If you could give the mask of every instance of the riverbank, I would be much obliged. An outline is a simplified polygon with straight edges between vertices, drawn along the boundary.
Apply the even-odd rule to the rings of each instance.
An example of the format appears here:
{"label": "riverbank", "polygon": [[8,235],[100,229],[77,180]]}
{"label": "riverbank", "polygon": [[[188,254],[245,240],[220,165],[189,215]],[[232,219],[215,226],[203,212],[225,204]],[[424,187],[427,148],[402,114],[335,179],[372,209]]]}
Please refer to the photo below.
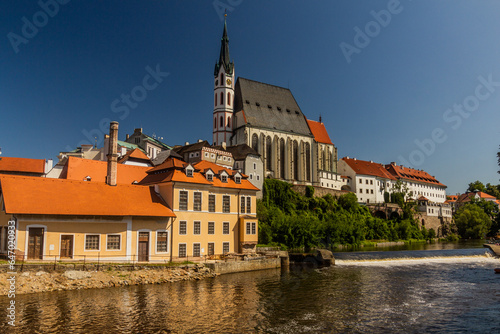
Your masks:
{"label": "riverbank", "polygon": [[162,266],[152,267],[143,267],[137,270],[121,270],[118,268],[102,271],[88,271],[68,270],[60,272],[56,271],[52,272],[42,271],[30,271],[18,272],[14,275],[7,273],[0,273],[0,295],[8,295],[11,281],[6,280],[15,275],[15,294],[23,294],[54,291],[88,289],[147,284],[157,284],[171,282],[191,280],[198,280],[215,277],[219,275],[215,273],[207,267],[202,264],[197,264],[180,267],[168,267]]}

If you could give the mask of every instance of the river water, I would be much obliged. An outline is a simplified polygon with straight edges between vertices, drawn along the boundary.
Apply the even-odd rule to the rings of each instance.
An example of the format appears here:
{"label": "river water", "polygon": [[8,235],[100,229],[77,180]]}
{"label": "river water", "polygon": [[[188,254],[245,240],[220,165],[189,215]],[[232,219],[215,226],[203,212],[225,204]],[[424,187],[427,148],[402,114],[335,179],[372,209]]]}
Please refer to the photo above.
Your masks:
{"label": "river water", "polygon": [[348,252],[336,253],[336,266],[322,269],[294,267],[287,271],[275,270],[225,275],[212,279],[154,285],[30,294],[16,296],[16,327],[8,327],[6,317],[7,297],[0,297],[0,333],[500,333],[500,275],[496,275],[493,269],[500,266],[500,260],[493,258],[488,250],[471,245],[440,246],[420,246],[428,250],[401,250],[381,252]]}

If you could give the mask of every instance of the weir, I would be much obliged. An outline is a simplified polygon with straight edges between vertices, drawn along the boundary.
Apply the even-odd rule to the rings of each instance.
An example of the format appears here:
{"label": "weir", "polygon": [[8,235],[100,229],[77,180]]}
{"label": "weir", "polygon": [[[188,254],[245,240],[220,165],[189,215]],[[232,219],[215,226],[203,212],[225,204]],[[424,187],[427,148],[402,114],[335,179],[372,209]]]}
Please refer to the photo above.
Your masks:
{"label": "weir", "polygon": [[483,246],[486,248],[488,248],[498,257],[500,257],[500,245],[492,244],[484,244]]}

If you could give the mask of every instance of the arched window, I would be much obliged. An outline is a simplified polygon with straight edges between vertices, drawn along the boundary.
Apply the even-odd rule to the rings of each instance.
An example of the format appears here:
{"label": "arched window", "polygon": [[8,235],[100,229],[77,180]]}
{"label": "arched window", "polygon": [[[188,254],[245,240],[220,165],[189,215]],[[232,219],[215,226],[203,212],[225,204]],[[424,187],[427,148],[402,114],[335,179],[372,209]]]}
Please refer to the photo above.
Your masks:
{"label": "arched window", "polygon": [[298,144],[297,141],[294,141],[293,144],[292,159],[293,157],[293,172],[294,178],[295,180],[299,180],[299,173],[298,169],[299,163]]}
{"label": "arched window", "polygon": [[229,91],[227,94],[227,102],[230,107],[231,104],[231,94]]}
{"label": "arched window", "polygon": [[258,152],[258,136],[257,134],[253,134],[252,137],[252,148],[256,151]]}
{"label": "arched window", "polygon": [[216,117],[214,117],[214,129],[218,128],[217,127]]}
{"label": "arched window", "polygon": [[306,149],[305,147],[306,155],[306,181],[311,181],[311,156],[310,147],[309,143],[306,143]]}
{"label": "arched window", "polygon": [[223,76],[222,72],[220,75],[220,81],[221,85],[224,85]]}
{"label": "arched window", "polygon": [[271,137],[269,136],[267,136],[266,141],[266,157],[265,155],[266,161],[266,169],[270,171],[271,169],[272,171],[272,146]]}
{"label": "arched window", "polygon": [[228,117],[227,122],[227,127],[229,127],[230,129],[231,125],[231,117]]}
{"label": "arched window", "polygon": [[224,96],[222,91],[220,94],[220,102],[222,106],[224,103]]}
{"label": "arched window", "polygon": [[220,116],[220,127],[223,128],[224,126],[224,120],[223,116]]}
{"label": "arched window", "polygon": [[285,143],[283,138],[281,138],[279,142],[279,159],[280,157],[279,166],[279,177],[282,179],[286,178],[285,177]]}
{"label": "arched window", "polygon": [[332,152],[329,152],[329,171],[334,172],[336,172],[333,167],[334,165],[333,155]]}
{"label": "arched window", "polygon": [[217,93],[215,93],[214,96],[214,105],[216,108],[217,104]]}

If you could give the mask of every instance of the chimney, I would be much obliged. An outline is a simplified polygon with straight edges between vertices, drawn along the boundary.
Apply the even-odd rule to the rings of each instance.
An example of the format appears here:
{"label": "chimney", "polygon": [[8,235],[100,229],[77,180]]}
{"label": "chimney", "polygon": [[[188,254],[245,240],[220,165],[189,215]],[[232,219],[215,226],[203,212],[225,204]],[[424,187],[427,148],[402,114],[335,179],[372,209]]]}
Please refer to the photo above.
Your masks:
{"label": "chimney", "polygon": [[114,121],[110,123],[109,145],[107,157],[107,172],[106,183],[111,186],[116,186],[117,182],[117,160],[118,156],[117,151],[118,129],[118,122]]}
{"label": "chimney", "polygon": [[127,141],[130,137],[130,135],[128,134],[126,134],[126,139]]}

